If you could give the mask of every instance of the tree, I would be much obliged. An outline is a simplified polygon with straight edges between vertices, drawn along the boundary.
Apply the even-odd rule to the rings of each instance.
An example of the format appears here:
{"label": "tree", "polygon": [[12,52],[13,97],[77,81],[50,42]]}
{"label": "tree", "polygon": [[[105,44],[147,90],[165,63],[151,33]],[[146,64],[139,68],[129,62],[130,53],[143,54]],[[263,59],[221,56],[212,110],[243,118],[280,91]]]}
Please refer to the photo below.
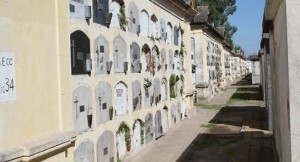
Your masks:
{"label": "tree", "polygon": [[208,6],[209,10],[208,20],[207,20],[209,24],[213,25],[215,27],[224,26],[225,28],[225,33],[224,35],[226,40],[233,49],[234,45],[232,38],[233,34],[237,31],[237,27],[231,25],[228,21],[228,16],[234,14],[237,8],[235,4],[236,2],[236,0],[196,0],[196,5],[199,6]]}
{"label": "tree", "polygon": [[233,49],[236,51],[238,50],[242,53],[244,53],[244,51],[241,46],[237,45],[235,45]]}
{"label": "tree", "polygon": [[228,21],[225,25],[225,29],[224,36],[226,41],[231,47],[232,48],[234,47],[234,43],[232,39],[232,38],[234,34],[237,30],[237,27],[233,26],[232,27]]}

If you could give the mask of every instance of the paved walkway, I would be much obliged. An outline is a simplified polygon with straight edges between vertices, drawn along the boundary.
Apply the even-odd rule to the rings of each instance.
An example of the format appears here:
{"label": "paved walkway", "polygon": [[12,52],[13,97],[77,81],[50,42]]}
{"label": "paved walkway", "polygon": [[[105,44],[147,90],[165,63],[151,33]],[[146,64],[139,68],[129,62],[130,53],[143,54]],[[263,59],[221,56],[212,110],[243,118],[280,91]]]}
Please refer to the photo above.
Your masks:
{"label": "paved walkway", "polygon": [[[215,97],[211,99],[207,104],[211,104],[220,105],[226,104],[226,103],[235,92],[239,86],[228,86],[226,90],[227,91],[220,91],[220,93],[215,96],[213,96]],[[232,84],[236,84],[239,80],[236,80],[232,82],[234,83]]]}
{"label": "paved walkway", "polygon": [[192,142],[196,138],[199,133],[205,132],[206,128],[201,127],[202,124],[206,123],[217,114],[218,110],[207,110],[201,109],[194,115],[189,119],[183,121],[169,131],[166,135],[155,141],[147,145],[146,147],[125,160],[125,162],[175,162]]}
{"label": "paved walkway", "polygon": [[237,89],[237,87],[231,87],[229,88],[225,91],[221,91],[220,93],[215,96],[214,97],[214,98],[209,101],[208,104],[213,104],[220,105],[224,104],[229,100],[232,95],[233,94],[234,94]]}

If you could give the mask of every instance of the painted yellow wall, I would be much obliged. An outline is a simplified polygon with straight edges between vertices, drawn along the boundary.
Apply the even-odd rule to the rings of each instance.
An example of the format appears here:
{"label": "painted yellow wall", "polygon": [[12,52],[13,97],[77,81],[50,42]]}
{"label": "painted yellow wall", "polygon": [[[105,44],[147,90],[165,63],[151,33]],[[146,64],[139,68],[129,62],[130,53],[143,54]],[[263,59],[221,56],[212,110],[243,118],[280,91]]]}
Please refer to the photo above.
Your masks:
{"label": "painted yellow wall", "polygon": [[20,0],[16,1],[10,0],[0,1],[0,52],[12,52],[15,54],[16,66],[16,101],[9,103],[0,103],[0,150],[15,146],[27,140],[32,139],[45,134],[59,130],[59,92],[58,71],[57,46],[56,42],[57,38],[56,30],[55,9],[55,1],[50,1],[30,0]]}

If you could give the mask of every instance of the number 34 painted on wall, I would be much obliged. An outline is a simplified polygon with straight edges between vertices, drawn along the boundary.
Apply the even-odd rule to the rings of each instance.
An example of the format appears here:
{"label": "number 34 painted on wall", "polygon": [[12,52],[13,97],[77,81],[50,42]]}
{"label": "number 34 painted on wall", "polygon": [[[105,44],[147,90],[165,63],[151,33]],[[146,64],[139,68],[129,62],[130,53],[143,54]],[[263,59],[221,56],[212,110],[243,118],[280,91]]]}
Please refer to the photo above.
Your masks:
{"label": "number 34 painted on wall", "polygon": [[14,91],[14,83],[13,79],[7,78],[5,78],[6,83],[5,81],[6,85],[1,86],[1,93],[6,93],[10,91]]}

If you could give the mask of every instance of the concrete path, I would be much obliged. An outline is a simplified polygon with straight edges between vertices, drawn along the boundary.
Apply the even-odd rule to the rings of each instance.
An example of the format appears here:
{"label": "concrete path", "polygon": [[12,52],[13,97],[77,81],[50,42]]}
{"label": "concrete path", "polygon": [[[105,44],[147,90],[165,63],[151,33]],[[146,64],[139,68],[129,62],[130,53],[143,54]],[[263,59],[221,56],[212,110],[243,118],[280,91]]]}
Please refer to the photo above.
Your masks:
{"label": "concrete path", "polygon": [[[235,92],[239,86],[228,86],[225,91],[220,91],[220,93],[215,96],[213,96],[215,97],[211,99],[207,104],[211,104],[220,105],[226,104],[226,103]],[[235,84],[240,80],[236,80],[232,83]]]}
{"label": "concrete path", "polygon": [[213,96],[215,97],[206,104],[214,104],[219,105],[226,104],[226,103],[235,92],[237,89],[237,87],[231,87],[229,88],[225,91],[221,91],[220,93],[215,96]]}
{"label": "concrete path", "polygon": [[217,114],[218,110],[206,110],[202,109],[197,111],[197,113],[190,118],[183,121],[169,131],[166,135],[155,141],[145,146],[145,148],[125,159],[125,162],[175,162],[192,142],[196,138],[198,134],[205,132],[206,128],[201,127],[202,124],[206,123]]}

